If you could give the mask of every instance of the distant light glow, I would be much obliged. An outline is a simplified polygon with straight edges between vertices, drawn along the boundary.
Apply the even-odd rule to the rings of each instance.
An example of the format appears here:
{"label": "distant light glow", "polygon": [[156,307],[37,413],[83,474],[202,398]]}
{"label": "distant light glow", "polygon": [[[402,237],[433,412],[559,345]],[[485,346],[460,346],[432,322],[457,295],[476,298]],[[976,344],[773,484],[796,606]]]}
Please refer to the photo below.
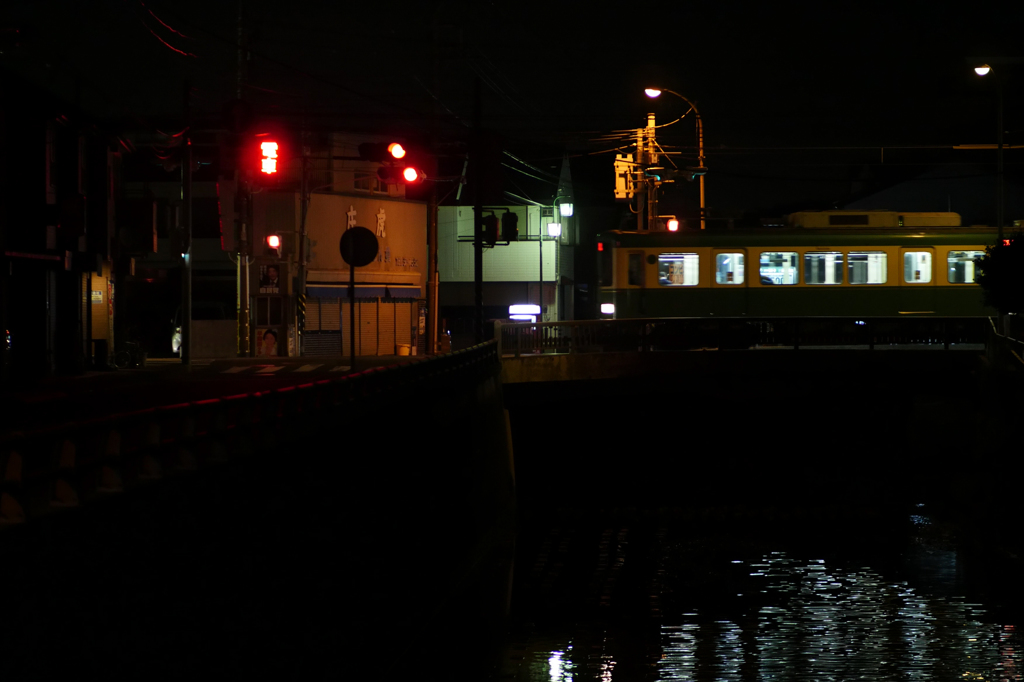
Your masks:
{"label": "distant light glow", "polygon": [[986,64],[974,68],[976,74],[980,76],[985,76],[991,72],[991,67]]}
{"label": "distant light glow", "polygon": [[268,174],[272,174],[277,172],[277,162],[279,145],[275,142],[261,142],[262,157],[261,166],[261,172]]}
{"label": "distant light glow", "polygon": [[393,158],[398,159],[404,158],[406,155],[406,151],[402,145],[398,143],[390,143],[387,149],[389,153]]}
{"label": "distant light glow", "polygon": [[414,182],[418,180],[419,173],[416,168],[410,167],[406,167],[403,171],[403,176],[406,182]]}
{"label": "distant light glow", "polygon": [[667,223],[667,229],[672,232],[678,231],[679,227],[679,221],[676,219],[670,219]]}
{"label": "distant light glow", "polygon": [[611,315],[615,313],[615,303],[602,303],[600,307],[601,313]]}
{"label": "distant light glow", "polygon": [[538,315],[541,311],[540,306],[536,304],[514,304],[509,306],[509,312],[510,316],[515,315]]}
{"label": "distant light glow", "polygon": [[536,316],[532,315],[518,314],[516,315],[510,315],[510,319],[518,321],[536,323]]}
{"label": "distant light glow", "polygon": [[562,227],[560,223],[547,223],[547,232],[549,237],[559,237],[561,234],[561,229]]}
{"label": "distant light glow", "polygon": [[560,214],[564,217],[572,217],[574,208],[573,203],[567,202],[559,204],[559,210]]}
{"label": "distant light glow", "polygon": [[646,88],[644,91],[646,95],[650,98],[657,98],[662,94],[662,90],[654,88]]}
{"label": "distant light glow", "polygon": [[603,252],[604,248],[604,244],[602,242],[598,242],[597,246],[597,250],[600,252]]}

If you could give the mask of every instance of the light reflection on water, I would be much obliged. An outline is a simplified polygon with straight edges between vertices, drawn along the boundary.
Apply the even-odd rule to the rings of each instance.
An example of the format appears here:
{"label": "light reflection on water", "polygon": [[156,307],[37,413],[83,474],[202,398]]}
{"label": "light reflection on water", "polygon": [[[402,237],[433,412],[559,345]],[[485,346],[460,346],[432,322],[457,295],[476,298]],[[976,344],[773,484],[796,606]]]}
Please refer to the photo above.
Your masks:
{"label": "light reflection on water", "polygon": [[895,582],[868,568],[845,569],[820,560],[796,559],[783,552],[772,552],[755,561],[728,561],[748,576],[736,587],[746,592],[751,608],[733,619],[717,619],[694,610],[659,625],[660,652],[647,652],[642,665],[631,665],[627,674],[617,675],[616,660],[624,656],[636,656],[636,650],[616,652],[622,634],[581,628],[561,641],[533,642],[527,664],[501,678],[537,682],[667,680],[813,680],[817,682],[856,680],[878,681],[903,680],[937,682],[947,680],[983,680],[995,682],[1021,680],[1021,637],[1014,625],[993,623],[980,606],[953,594],[927,594],[904,582]]}
{"label": "light reflection on water", "polygon": [[[751,679],[838,681],[847,680],[952,680],[957,679],[1018,680],[1019,638],[1013,627],[985,622],[981,607],[956,598],[930,598],[903,583],[887,583],[872,570],[848,571],[828,568],[823,561],[796,561],[782,554],[773,554],[751,568],[751,574],[765,582],[761,591],[772,604],[761,607],[752,633],[733,622],[689,623],[662,626],[663,651],[658,680],[712,679],[725,681]],[[702,647],[714,652],[704,656],[697,655]]]}

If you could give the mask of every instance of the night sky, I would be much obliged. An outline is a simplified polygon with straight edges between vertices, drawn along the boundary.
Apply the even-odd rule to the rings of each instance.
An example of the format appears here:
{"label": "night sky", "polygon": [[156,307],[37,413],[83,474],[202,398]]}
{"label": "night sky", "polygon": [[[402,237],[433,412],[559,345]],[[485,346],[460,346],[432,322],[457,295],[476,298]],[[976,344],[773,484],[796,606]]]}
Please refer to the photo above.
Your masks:
{"label": "night sky", "polygon": [[[473,119],[473,82],[481,80],[483,126],[503,132],[511,148],[519,146],[539,164],[566,149],[576,154],[610,148],[601,134],[642,126],[650,109],[664,122],[684,113],[679,99],[651,104],[640,92],[655,80],[696,102],[704,120],[709,206],[749,210],[826,199],[858,179],[914,176],[935,164],[990,164],[995,155],[919,148],[995,142],[996,101],[993,83],[974,76],[967,58],[1021,59],[1021,5],[981,10],[969,5],[943,12],[936,3],[886,2],[836,3],[623,3],[610,10],[589,2],[277,3],[247,0],[241,4],[250,48],[244,93],[261,114],[317,127],[426,136],[435,110],[441,140],[467,140]],[[180,114],[183,81],[192,82],[194,114],[216,116],[236,90],[236,2],[102,0],[92,3],[60,2],[7,3],[0,16],[5,38],[0,65],[45,84],[96,115],[153,127]],[[1012,144],[1019,126],[1024,63],[996,67],[1004,77],[1007,142]],[[695,130],[688,119],[660,134],[663,144],[693,147]],[[1017,164],[1011,152],[1006,171],[1013,173]]]}

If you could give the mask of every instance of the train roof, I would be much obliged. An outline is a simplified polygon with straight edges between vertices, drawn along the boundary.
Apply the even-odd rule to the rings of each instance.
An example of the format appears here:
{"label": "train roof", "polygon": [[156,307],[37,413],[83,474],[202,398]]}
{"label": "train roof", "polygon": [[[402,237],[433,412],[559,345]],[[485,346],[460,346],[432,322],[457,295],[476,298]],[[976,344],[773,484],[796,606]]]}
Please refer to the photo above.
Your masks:
{"label": "train roof", "polygon": [[760,228],[710,231],[688,230],[678,232],[656,231],[609,231],[598,236],[598,241],[628,248],[738,247],[775,246],[911,246],[915,243],[949,245],[972,244],[994,244],[997,238],[997,229],[989,226],[956,227],[870,228]]}

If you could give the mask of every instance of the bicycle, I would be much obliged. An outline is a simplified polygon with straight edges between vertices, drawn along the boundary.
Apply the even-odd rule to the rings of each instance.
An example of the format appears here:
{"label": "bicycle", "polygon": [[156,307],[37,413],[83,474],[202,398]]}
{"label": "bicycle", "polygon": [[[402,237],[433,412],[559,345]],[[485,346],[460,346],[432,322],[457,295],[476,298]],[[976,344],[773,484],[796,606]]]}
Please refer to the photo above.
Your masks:
{"label": "bicycle", "polygon": [[125,341],[122,348],[114,354],[114,365],[119,369],[136,368],[142,366],[142,355],[138,342],[130,341]]}

